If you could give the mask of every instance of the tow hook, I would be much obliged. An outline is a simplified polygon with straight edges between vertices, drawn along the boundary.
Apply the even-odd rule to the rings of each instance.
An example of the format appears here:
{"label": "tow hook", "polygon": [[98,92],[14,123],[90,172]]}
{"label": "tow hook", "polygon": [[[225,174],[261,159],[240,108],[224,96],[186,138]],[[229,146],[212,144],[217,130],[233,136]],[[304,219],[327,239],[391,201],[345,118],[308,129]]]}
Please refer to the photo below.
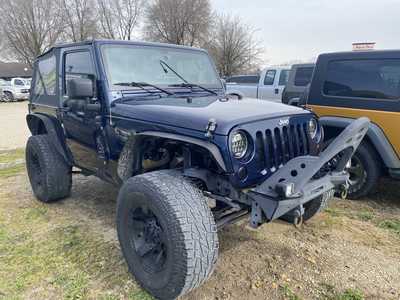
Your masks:
{"label": "tow hook", "polygon": [[349,185],[343,184],[339,186],[338,191],[339,189],[339,194],[342,200],[346,200],[346,199],[348,195],[348,186]]}
{"label": "tow hook", "polygon": [[304,208],[302,207],[300,207],[294,211],[294,217],[293,224],[295,228],[300,228],[302,226],[303,222],[303,218]]}
{"label": "tow hook", "polygon": [[294,222],[293,223],[294,227],[298,229],[302,227],[303,221],[303,216],[298,216],[294,218]]}

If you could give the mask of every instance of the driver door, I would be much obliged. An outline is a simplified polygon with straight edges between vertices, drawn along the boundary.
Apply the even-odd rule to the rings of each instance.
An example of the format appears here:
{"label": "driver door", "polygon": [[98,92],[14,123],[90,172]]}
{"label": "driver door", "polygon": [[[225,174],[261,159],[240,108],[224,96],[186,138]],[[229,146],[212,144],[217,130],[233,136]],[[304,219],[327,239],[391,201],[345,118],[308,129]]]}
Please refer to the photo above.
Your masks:
{"label": "driver door", "polygon": [[[82,168],[97,172],[103,164],[103,160],[98,157],[97,150],[97,143],[99,128],[99,118],[100,113],[86,109],[87,105],[96,101],[95,84],[96,75],[93,58],[89,48],[79,48],[81,49],[63,53],[63,74],[62,78],[63,82],[63,101],[64,111],[62,120],[66,136],[66,142],[71,150],[76,165]],[[93,81],[93,97],[80,97],[68,95],[67,85],[73,80],[79,81],[81,79],[87,80],[90,79]]]}
{"label": "driver door", "polygon": [[273,69],[268,69],[270,70],[266,70],[264,77],[264,81],[260,83],[259,90],[259,99],[270,100],[276,98],[275,92],[276,92],[275,86],[274,84],[276,80],[277,74],[277,70]]}

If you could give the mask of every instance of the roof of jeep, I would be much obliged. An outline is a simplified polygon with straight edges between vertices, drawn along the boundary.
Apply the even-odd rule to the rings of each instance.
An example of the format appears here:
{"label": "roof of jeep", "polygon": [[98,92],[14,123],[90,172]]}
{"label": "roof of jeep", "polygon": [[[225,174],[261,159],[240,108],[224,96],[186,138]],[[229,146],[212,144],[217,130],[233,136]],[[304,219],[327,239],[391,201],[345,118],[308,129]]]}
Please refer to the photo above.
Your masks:
{"label": "roof of jeep", "polygon": [[395,55],[398,57],[400,53],[400,50],[367,50],[363,51],[356,51],[338,52],[324,53],[319,55],[319,58],[350,58],[357,58],[380,57],[385,57],[390,58],[390,57]]}
{"label": "roof of jeep", "polygon": [[194,50],[198,51],[207,52],[206,50],[198,48],[188,46],[172,44],[164,43],[147,42],[139,41],[114,40],[102,39],[92,39],[94,40],[80,41],[82,42],[66,43],[56,44],[46,51],[37,57],[39,58],[49,53],[55,49],[62,48],[66,48],[85,45],[104,44],[126,45],[149,46],[153,46],[173,48],[184,49]]}

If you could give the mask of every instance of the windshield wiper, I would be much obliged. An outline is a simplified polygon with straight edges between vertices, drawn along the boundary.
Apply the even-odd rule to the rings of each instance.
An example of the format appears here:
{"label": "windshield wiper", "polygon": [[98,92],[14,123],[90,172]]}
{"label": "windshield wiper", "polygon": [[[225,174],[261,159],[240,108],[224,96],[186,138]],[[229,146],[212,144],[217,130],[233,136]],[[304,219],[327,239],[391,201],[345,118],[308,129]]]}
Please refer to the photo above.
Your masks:
{"label": "windshield wiper", "polygon": [[175,94],[173,93],[155,85],[149,83],[143,82],[121,82],[119,83],[112,84],[114,85],[123,86],[138,87],[147,92],[153,94],[157,92],[155,92],[145,88],[147,85],[147,87],[151,87],[160,91],[170,96]]}
{"label": "windshield wiper", "polygon": [[192,83],[190,83],[176,71],[172,68],[169,64],[162,60],[160,60],[160,64],[162,67],[165,73],[168,73],[168,70],[164,67],[166,67],[171,71],[179,78],[185,83],[179,84],[174,84],[169,86],[178,87],[187,87],[191,88],[193,87],[197,87],[203,90],[218,96],[218,93],[214,91],[200,85]]}

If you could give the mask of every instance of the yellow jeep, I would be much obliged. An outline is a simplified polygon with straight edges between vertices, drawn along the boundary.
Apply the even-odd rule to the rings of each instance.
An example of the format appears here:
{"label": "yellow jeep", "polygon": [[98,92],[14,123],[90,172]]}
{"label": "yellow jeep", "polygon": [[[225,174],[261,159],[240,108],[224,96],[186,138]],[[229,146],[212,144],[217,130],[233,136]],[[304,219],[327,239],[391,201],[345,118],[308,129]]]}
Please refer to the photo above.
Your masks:
{"label": "yellow jeep", "polygon": [[368,117],[371,121],[368,133],[348,165],[348,170],[350,174],[350,182],[349,197],[355,199],[368,194],[375,188],[380,176],[387,174],[394,178],[400,179],[400,56],[400,51],[365,51],[363,52],[350,52],[323,54],[318,57],[312,80],[307,92],[301,102],[318,115],[325,130],[325,141],[328,142],[336,136],[354,119],[364,116]]}

